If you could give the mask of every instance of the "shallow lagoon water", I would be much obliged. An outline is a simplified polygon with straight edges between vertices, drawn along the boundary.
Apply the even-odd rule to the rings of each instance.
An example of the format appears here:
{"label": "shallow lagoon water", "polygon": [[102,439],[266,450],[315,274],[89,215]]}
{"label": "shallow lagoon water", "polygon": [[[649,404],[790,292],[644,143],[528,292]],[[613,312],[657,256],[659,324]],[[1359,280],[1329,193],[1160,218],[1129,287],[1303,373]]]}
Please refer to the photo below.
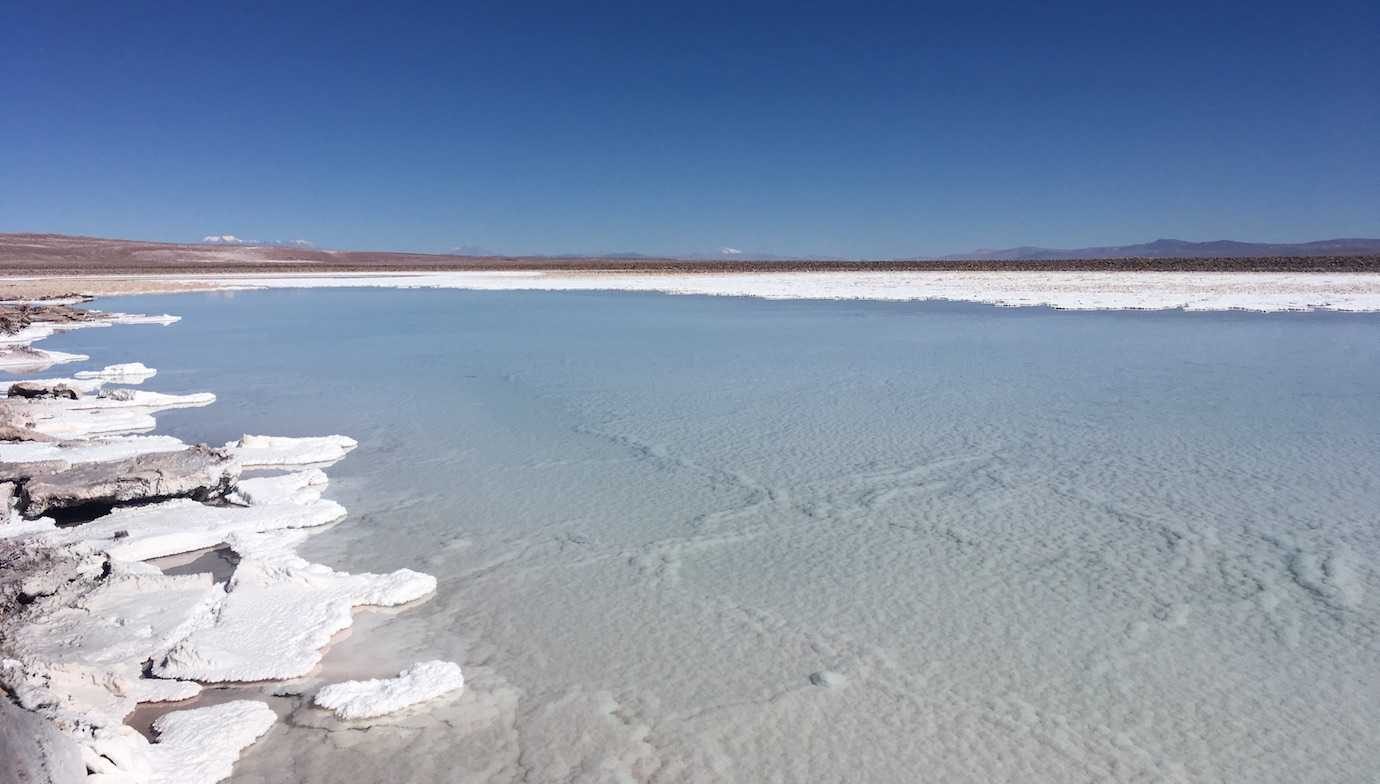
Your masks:
{"label": "shallow lagoon water", "polygon": [[[217,392],[214,407],[160,414],[160,432],[218,444],[248,432],[354,435],[362,446],[329,473],[350,518],[311,540],[303,555],[353,572],[411,567],[438,575],[437,595],[403,611],[366,612],[328,655],[320,678],[378,677],[431,657],[461,661],[469,684],[461,696],[364,726],[339,724],[290,696],[268,698],[285,719],[243,757],[235,782],[344,781],[1373,781],[1380,752],[1380,317],[1331,314],[1078,313],[937,303],[782,301],[604,293],[389,291],[343,289],[125,298],[105,306],[184,316],[175,327],[75,331],[42,345],[92,354],[91,366],[138,360],[160,370],[148,389]],[[267,684],[231,692],[293,692]]]}

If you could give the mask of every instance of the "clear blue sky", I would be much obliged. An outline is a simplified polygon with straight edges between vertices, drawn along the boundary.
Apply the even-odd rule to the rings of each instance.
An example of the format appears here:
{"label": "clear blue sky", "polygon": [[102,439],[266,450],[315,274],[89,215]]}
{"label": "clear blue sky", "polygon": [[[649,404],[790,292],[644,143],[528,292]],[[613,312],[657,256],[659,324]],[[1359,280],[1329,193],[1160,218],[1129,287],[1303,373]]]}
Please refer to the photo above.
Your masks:
{"label": "clear blue sky", "polygon": [[1074,246],[1142,241],[1159,237],[1277,241],[1380,235],[1380,10],[1371,2],[1199,2],[1138,4],[784,3],[779,5],[614,3],[328,4],[240,4],[11,2],[0,8],[0,231],[36,230],[183,241],[224,233],[262,240],[306,239],[327,247],[438,250],[471,245],[512,253],[635,251],[672,254],[732,247],[780,253],[883,257],[1027,244]]}

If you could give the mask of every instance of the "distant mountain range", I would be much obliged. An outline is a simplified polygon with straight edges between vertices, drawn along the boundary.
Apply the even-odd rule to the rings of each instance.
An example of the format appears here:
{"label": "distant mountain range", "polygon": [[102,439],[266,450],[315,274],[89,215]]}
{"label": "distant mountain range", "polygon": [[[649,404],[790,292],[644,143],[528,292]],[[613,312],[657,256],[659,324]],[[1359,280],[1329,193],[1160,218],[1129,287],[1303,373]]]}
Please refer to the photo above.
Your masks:
{"label": "distant mountain range", "polygon": [[[1028,246],[1003,249],[981,249],[964,253],[891,259],[897,261],[1046,261],[1136,258],[1140,259],[1309,257],[1375,255],[1380,254],[1380,238],[1340,238],[1301,243],[1256,243],[1225,240],[1196,242],[1173,239],[1160,239],[1138,244],[1076,248],[1051,248]],[[725,248],[720,250],[658,255],[630,251],[583,254],[546,254],[537,258],[566,259],[593,257],[620,260],[675,259],[695,261],[756,261],[760,262],[789,261],[858,261],[856,257],[821,255],[784,255],[767,252]]]}
{"label": "distant mountain range", "polygon": [[857,261],[857,258],[831,255],[785,255],[766,252],[726,249],[718,251],[699,251],[668,254],[652,254],[635,251],[618,251],[583,253],[553,254],[539,254],[525,257],[557,260],[595,258],[631,261],[655,260],[718,261],[728,262],[799,261]]}
{"label": "distant mountain range", "polygon": [[1071,249],[1025,247],[948,256],[865,260],[810,256],[787,257],[726,247],[717,252],[659,257],[627,252],[582,255],[508,256],[472,248],[454,248],[450,254],[319,249],[300,242],[252,243],[227,235],[212,235],[197,243],[171,243],[32,233],[0,233],[0,274],[25,275],[196,273],[230,272],[479,270],[484,269],[682,271],[825,271],[849,267],[887,271],[978,270],[1114,270],[1380,272],[1380,239],[1336,239],[1294,244],[1160,240],[1143,244]]}
{"label": "distant mountain range", "polygon": [[1131,258],[1212,258],[1291,257],[1369,255],[1380,253],[1380,239],[1364,238],[1341,238],[1301,243],[1256,243],[1225,240],[1195,242],[1173,239],[1158,239],[1151,242],[1120,246],[1108,246],[1062,249],[1027,246],[994,250],[988,249],[931,258],[951,260],[987,260],[1002,261]]}

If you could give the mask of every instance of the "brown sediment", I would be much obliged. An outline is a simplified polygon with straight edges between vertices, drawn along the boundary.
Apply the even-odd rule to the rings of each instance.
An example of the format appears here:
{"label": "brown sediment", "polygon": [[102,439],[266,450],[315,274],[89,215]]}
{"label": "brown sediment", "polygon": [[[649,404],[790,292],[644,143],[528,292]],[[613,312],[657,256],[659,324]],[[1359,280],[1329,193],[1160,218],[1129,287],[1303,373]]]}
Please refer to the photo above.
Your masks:
{"label": "brown sediment", "polygon": [[[170,293],[222,289],[234,281],[216,280],[219,275],[382,273],[392,274],[452,271],[539,271],[580,273],[665,274],[796,272],[1243,272],[1380,273],[1380,255],[1339,255],[1173,258],[1118,258],[1022,261],[996,260],[691,260],[670,258],[570,256],[552,257],[482,256],[366,251],[335,251],[291,246],[176,244],[39,234],[0,234],[0,300],[39,300],[150,293]],[[180,279],[176,276],[207,276],[203,279]]]}
{"label": "brown sediment", "polygon": [[[481,256],[369,251],[337,251],[289,246],[176,244],[39,234],[0,234],[0,275],[42,278],[54,297],[66,293],[117,293],[211,287],[211,283],[126,280],[93,280],[90,276],[145,275],[183,275],[375,272],[379,273],[514,270],[639,273],[698,273],[867,271],[1064,271],[1269,272],[1380,272],[1380,254],[1290,256],[1170,258],[1149,257],[1022,261],[984,260],[707,260],[643,257],[562,256],[558,257]],[[0,296],[15,297],[0,286]],[[5,281],[7,287],[21,282]]]}
{"label": "brown sediment", "polygon": [[14,334],[36,322],[59,324],[83,322],[97,320],[100,315],[65,304],[43,303],[0,303],[0,334]]}
{"label": "brown sediment", "polygon": [[148,278],[116,278],[80,273],[69,273],[61,277],[31,277],[0,279],[0,300],[55,300],[84,299],[101,296],[166,293],[212,290],[223,287],[212,281],[177,281]]}

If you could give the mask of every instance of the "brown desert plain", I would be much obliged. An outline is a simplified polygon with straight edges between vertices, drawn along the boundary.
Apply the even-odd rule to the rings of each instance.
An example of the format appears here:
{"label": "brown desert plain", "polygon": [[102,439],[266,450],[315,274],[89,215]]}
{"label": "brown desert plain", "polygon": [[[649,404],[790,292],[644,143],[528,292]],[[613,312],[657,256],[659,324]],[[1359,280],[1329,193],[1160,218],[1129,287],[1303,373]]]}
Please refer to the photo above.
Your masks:
{"label": "brown desert plain", "polygon": [[907,272],[930,271],[1026,271],[1303,272],[1380,272],[1380,254],[1232,257],[1152,258],[1143,257],[1051,260],[943,260],[901,259],[879,260],[714,260],[643,257],[551,256],[477,256],[377,251],[345,251],[265,244],[257,245],[180,244],[35,233],[0,234],[0,299],[34,299],[59,297],[184,291],[215,287],[212,282],[161,280],[144,276],[288,273],[377,273],[514,270],[638,273],[812,272],[854,270]]}

